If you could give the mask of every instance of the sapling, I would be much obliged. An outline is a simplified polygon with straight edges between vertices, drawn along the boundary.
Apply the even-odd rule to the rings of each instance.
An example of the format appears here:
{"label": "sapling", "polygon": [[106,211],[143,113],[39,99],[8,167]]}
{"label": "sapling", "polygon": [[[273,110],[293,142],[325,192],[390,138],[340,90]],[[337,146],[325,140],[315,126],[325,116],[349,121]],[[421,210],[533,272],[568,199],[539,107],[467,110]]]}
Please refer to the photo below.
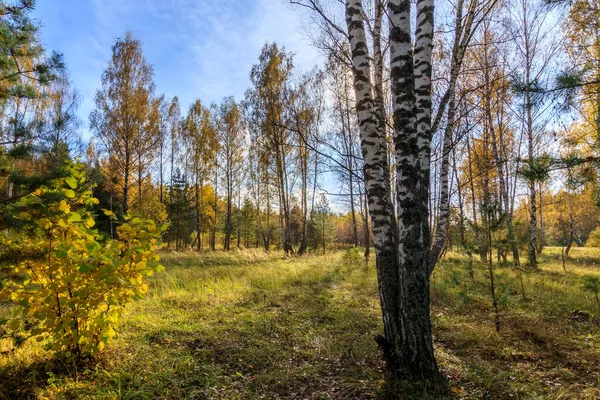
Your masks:
{"label": "sapling", "polygon": [[583,287],[584,291],[594,294],[599,313],[600,311],[600,300],[599,296],[600,290],[600,278],[596,276],[586,276],[583,280]]}

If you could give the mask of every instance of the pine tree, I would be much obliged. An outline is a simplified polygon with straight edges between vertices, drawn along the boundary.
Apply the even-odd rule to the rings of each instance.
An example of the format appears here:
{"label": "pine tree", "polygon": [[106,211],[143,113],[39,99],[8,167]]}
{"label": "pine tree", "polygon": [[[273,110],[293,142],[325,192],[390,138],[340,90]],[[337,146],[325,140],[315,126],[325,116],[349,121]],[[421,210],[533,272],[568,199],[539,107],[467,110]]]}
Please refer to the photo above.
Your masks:
{"label": "pine tree", "polygon": [[[35,2],[28,0],[10,1],[0,1],[0,157],[0,182],[5,189],[0,194],[0,202],[4,206],[35,190],[42,184],[55,176],[59,171],[54,170],[38,169],[32,172],[26,169],[34,150],[34,140],[39,132],[39,127],[42,123],[39,114],[31,111],[40,111],[44,104],[49,86],[64,69],[62,55],[54,52],[47,56],[39,38],[38,25],[31,17]],[[6,221],[1,221],[0,225],[4,225]]]}
{"label": "pine tree", "polygon": [[190,244],[190,236],[194,229],[194,214],[190,199],[191,194],[185,177],[178,168],[174,171],[173,183],[169,188],[168,197],[169,195],[169,203],[167,208],[170,225],[165,235],[165,239],[170,245],[173,241],[177,252]]}

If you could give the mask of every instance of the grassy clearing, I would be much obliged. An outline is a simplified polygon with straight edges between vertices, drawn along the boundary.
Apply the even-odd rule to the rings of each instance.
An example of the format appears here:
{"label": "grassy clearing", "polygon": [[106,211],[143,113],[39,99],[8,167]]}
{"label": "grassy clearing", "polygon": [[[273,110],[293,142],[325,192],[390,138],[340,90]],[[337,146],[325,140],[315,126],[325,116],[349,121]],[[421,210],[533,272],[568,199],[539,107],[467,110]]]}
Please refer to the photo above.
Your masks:
{"label": "grassy clearing", "polygon": [[500,296],[501,331],[498,335],[494,328],[489,289],[489,275],[483,266],[476,267],[474,281],[469,278],[464,257],[451,254],[435,270],[432,286],[432,316],[435,332],[438,358],[452,381],[457,395],[476,398],[503,398],[600,399],[600,347],[599,310],[593,295],[583,290],[583,277],[587,275],[600,276],[600,249],[574,248],[566,264],[567,272],[563,270],[560,248],[546,248],[542,256],[539,270],[523,273],[526,300],[522,298],[521,287],[518,275],[511,267],[497,267],[495,271]]}
{"label": "grassy clearing", "polygon": [[[414,384],[387,381],[381,357],[372,338],[381,331],[374,265],[344,262],[343,253],[290,259],[257,251],[192,254],[164,254],[165,272],[153,277],[147,297],[129,305],[120,325],[118,338],[108,347],[98,365],[86,368],[59,365],[33,340],[15,349],[8,339],[0,339],[0,399],[54,398],[133,399],[294,399],[439,398],[443,395]],[[464,257],[450,253],[437,268],[432,281],[432,312],[437,356],[450,384],[447,397],[481,399],[528,398],[600,398],[600,347],[599,310],[592,295],[581,290],[583,275],[600,275],[600,249],[574,249],[565,274],[558,249],[546,249],[539,271],[523,274],[527,300],[522,299],[516,273],[510,268],[496,268],[501,293],[502,330],[498,335],[494,329],[484,267],[475,266],[475,280],[469,278]],[[7,313],[6,304],[0,313]]]}

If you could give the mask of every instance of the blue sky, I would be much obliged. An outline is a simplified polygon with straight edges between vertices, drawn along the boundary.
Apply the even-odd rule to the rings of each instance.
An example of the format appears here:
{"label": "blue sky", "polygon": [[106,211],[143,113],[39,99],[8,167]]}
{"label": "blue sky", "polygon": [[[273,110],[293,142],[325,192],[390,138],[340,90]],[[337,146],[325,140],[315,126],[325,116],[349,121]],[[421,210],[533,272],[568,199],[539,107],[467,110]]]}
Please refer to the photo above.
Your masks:
{"label": "blue sky", "polygon": [[100,77],[110,57],[111,44],[128,29],[142,42],[145,56],[154,67],[157,93],[163,93],[169,98],[175,95],[179,96],[184,111],[196,97],[205,103],[218,102],[225,96],[234,95],[238,101],[249,86],[249,71],[257,59],[265,41],[275,41],[295,53],[295,63],[300,71],[306,71],[321,60],[320,54],[307,41],[300,11],[291,7],[285,0],[38,0],[34,16],[42,23],[41,37],[47,49],[63,53],[70,76],[83,98],[79,114],[85,124],[84,137],[88,137],[88,116],[94,105],[93,101],[94,93],[100,85]]}

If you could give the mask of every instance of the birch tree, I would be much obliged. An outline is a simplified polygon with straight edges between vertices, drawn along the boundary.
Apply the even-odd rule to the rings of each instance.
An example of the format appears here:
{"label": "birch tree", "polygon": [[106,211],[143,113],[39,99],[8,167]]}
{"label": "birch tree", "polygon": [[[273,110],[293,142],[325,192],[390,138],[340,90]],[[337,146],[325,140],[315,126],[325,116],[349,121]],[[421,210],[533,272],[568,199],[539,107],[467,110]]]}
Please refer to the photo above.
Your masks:
{"label": "birch tree", "polygon": [[190,153],[189,157],[191,161],[191,170],[194,189],[194,199],[196,242],[198,251],[202,248],[203,218],[204,212],[203,191],[205,183],[210,179],[211,171],[214,166],[213,161],[216,151],[216,134],[212,116],[209,110],[201,104],[200,100],[196,100],[190,107],[185,122],[183,131],[186,139],[186,150]]}
{"label": "birch tree", "polygon": [[330,90],[333,98],[333,103],[331,115],[335,127],[330,134],[329,140],[337,151],[334,151],[335,162],[330,167],[336,174],[341,184],[341,192],[347,196],[347,201],[352,219],[353,244],[357,247],[359,240],[356,210],[360,201],[361,185],[363,178],[357,161],[362,162],[362,157],[360,153],[360,140],[358,136],[358,126],[354,109],[355,105],[351,70],[346,65],[331,58],[328,64],[328,68],[331,84]]}
{"label": "birch tree", "polygon": [[[392,97],[393,135],[395,167],[395,198],[393,202],[385,129],[385,111],[382,105],[382,93],[378,74],[373,74],[371,59],[372,51],[365,28],[365,12],[362,0],[347,0],[344,4],[346,26],[335,25],[335,29],[348,39],[350,45],[356,105],[364,164],[364,169],[376,254],[376,261],[384,327],[384,336],[378,339],[391,371],[398,376],[405,375],[422,378],[438,377],[438,368],[433,352],[429,305],[429,282],[432,265],[428,202],[430,178],[431,133],[431,62],[433,42],[433,0],[419,0],[414,11],[409,0],[392,0],[387,2],[390,79],[390,90]],[[298,1],[301,5],[311,8],[318,14],[327,17],[318,1]],[[414,30],[411,24],[413,17],[417,18]],[[375,43],[373,47],[377,49],[382,43]],[[331,25],[336,22],[327,18]]]}
{"label": "birch tree", "polygon": [[222,172],[222,178],[225,189],[226,213],[225,218],[224,249],[229,251],[233,226],[232,223],[235,188],[239,183],[240,177],[240,170],[243,160],[244,132],[242,128],[242,122],[240,108],[231,96],[224,99],[220,107],[220,128],[218,134],[218,140],[220,144],[220,161],[219,165]]}
{"label": "birch tree", "polygon": [[266,44],[263,48],[258,64],[254,65],[250,76],[253,85],[251,101],[255,116],[260,126],[260,134],[257,139],[263,150],[260,159],[271,162],[270,164],[273,170],[274,186],[277,191],[278,196],[280,224],[280,235],[283,249],[286,254],[293,253],[290,226],[291,194],[293,190],[293,183],[290,177],[294,154],[291,134],[289,130],[288,113],[285,102],[285,95],[288,90],[289,81],[293,67],[291,55],[274,44]]}
{"label": "birch tree", "polygon": [[93,133],[102,141],[107,156],[112,159],[110,164],[116,168],[115,172],[119,178],[121,189],[122,212],[126,214],[132,203],[130,192],[136,180],[143,176],[143,165],[140,160],[154,149],[149,146],[145,146],[145,140],[151,128],[148,124],[149,116],[154,92],[153,71],[143,55],[141,44],[129,31],[124,37],[118,39],[112,48],[112,56],[102,76],[102,88],[96,91],[95,100],[96,107],[90,116],[90,122]]}
{"label": "birch tree", "polygon": [[457,89],[466,53],[480,25],[485,22],[496,7],[497,0],[480,1],[476,0],[460,0],[455,4],[454,17],[454,36],[451,41],[449,74],[447,87],[443,90],[435,117],[432,124],[432,133],[436,132],[446,112],[445,128],[443,129],[439,185],[439,199],[437,219],[435,226],[435,236],[432,246],[432,266],[436,262],[442,252],[446,242],[449,218],[449,210],[451,193],[450,188],[451,180],[449,176],[450,170],[450,153],[458,140],[455,136],[455,127],[457,112]]}

